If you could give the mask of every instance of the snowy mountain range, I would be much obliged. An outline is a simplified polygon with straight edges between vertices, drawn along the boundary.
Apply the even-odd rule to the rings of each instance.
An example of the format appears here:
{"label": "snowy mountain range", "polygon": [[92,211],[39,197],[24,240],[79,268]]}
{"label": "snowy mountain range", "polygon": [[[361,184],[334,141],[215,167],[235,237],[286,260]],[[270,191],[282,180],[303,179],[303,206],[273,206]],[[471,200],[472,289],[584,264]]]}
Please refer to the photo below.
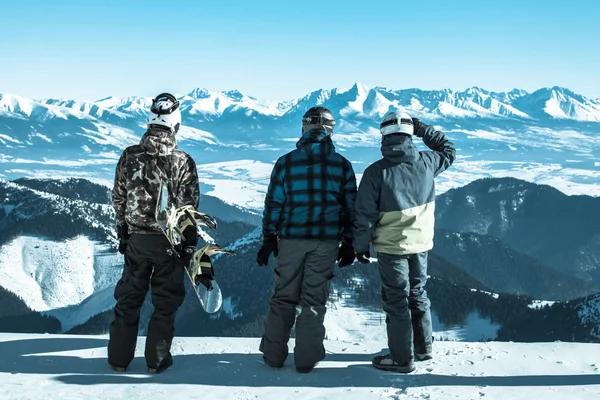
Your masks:
{"label": "snowy mountain range", "polygon": [[[491,92],[475,86],[462,91],[446,89],[440,90],[403,89],[397,90],[381,87],[369,88],[357,82],[351,88],[319,89],[299,99],[277,102],[264,102],[235,90],[217,92],[198,88],[185,95],[178,95],[184,116],[191,119],[213,121],[241,111],[245,114],[251,114],[275,117],[289,117],[303,112],[314,104],[322,104],[338,111],[339,116],[346,117],[355,114],[373,118],[381,118],[390,108],[400,108],[425,119],[436,119],[450,117],[491,117],[537,119],[563,119],[593,122],[600,122],[600,101],[583,96],[563,87],[542,88],[531,93],[518,89],[507,92]],[[145,116],[152,98],[138,97],[117,98],[111,97],[94,101],[84,101],[57,99],[30,100],[19,96],[6,94],[0,97],[0,113],[44,121],[55,118],[66,119],[70,117],[108,119],[112,117],[125,118],[137,115]]]}
{"label": "snowy mountain range", "polygon": [[[301,116],[310,106],[323,105],[331,109],[338,122],[334,139],[337,148],[352,161],[358,174],[380,156],[378,127],[381,117],[391,108],[399,108],[445,131],[458,147],[458,158],[452,170],[440,177],[438,184],[440,192],[464,185],[478,178],[497,176],[513,176],[533,182],[549,184],[569,194],[600,194],[600,101],[579,95],[562,87],[544,88],[531,93],[521,90],[497,93],[474,87],[465,91],[371,88],[358,83],[347,89],[321,89],[290,101],[264,102],[235,90],[218,92],[196,89],[180,97],[184,125],[179,136],[179,146],[194,157],[202,174],[202,181],[216,197],[243,207],[257,209],[256,198],[262,198],[272,164],[282,153],[291,150],[299,137]],[[53,178],[83,177],[110,187],[117,159],[124,147],[138,142],[145,129],[145,116],[152,99],[143,97],[109,98],[93,101],[54,99],[33,100],[14,95],[0,94],[0,178],[13,179],[22,177]],[[226,197],[242,188],[244,193],[231,201]]]}

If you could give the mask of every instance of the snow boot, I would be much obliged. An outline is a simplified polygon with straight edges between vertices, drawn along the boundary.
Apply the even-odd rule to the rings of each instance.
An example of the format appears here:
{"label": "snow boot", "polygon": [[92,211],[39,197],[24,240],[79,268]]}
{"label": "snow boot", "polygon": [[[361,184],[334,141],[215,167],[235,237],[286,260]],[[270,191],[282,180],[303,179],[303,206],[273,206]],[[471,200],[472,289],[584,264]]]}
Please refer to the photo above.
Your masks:
{"label": "snow boot", "polygon": [[283,364],[278,364],[271,361],[265,357],[263,355],[263,359],[264,363],[272,368],[277,369],[279,369],[283,368]]}
{"label": "snow boot", "polygon": [[401,373],[408,373],[413,372],[416,368],[412,360],[408,362],[401,364],[396,362],[392,359],[390,354],[385,355],[373,357],[372,364],[375,368],[382,370]]}
{"label": "snow boot", "polygon": [[151,374],[157,374],[161,373],[173,365],[173,361],[172,357],[169,357],[165,363],[157,368],[149,367],[148,369],[148,373]]}
{"label": "snow boot", "polygon": [[319,363],[318,361],[317,363],[311,366],[298,366],[296,367],[296,371],[299,373],[310,373]]}
{"label": "snow boot", "polygon": [[121,367],[117,366],[109,361],[108,362],[108,363],[111,369],[116,372],[121,373],[127,372],[125,367]]}
{"label": "snow boot", "polygon": [[428,353],[420,354],[415,353],[414,356],[416,361],[427,361],[432,359],[432,355]]}

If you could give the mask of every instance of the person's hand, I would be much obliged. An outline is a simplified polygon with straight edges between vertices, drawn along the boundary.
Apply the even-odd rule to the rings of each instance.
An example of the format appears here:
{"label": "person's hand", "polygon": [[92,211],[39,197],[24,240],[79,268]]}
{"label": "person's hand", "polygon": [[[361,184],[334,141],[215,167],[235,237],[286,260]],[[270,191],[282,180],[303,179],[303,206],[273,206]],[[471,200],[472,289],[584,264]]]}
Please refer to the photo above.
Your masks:
{"label": "person's hand", "polygon": [[276,258],[278,255],[277,240],[277,236],[273,234],[269,234],[264,237],[262,245],[257,255],[257,262],[259,266],[264,266],[268,264],[269,258],[272,253]]}
{"label": "person's hand", "polygon": [[421,129],[422,124],[420,120],[417,118],[412,118],[413,124],[413,131],[414,135],[418,137],[422,137],[423,136],[420,127]]}
{"label": "person's hand", "polygon": [[119,244],[118,249],[119,253],[124,254],[125,254],[129,239],[130,236],[128,232],[128,227],[126,223],[125,224],[117,226],[117,236],[119,239]]}
{"label": "person's hand", "polygon": [[354,251],[353,246],[343,242],[338,251],[337,259],[340,269],[347,266],[352,265],[355,259],[355,255]]}
{"label": "person's hand", "polygon": [[357,253],[356,256],[358,261],[363,264],[368,264],[371,262],[370,259],[370,251],[367,250],[366,252]]}

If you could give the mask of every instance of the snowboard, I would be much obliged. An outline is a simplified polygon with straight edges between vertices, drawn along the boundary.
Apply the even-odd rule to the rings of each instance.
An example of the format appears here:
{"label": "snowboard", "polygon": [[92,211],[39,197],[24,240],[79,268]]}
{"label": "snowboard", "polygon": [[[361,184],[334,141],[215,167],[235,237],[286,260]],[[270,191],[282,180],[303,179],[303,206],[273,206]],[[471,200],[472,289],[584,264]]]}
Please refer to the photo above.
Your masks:
{"label": "snowboard", "polygon": [[[198,211],[191,205],[177,208],[171,203],[167,185],[161,182],[155,213],[155,219],[170,244],[172,253],[180,256],[184,239],[183,232],[188,226],[193,226],[197,229],[198,225],[207,227],[213,230],[217,228],[217,221],[212,217]],[[197,283],[195,278],[199,274],[201,258],[205,254],[210,257],[219,253],[234,255],[234,251],[226,250],[217,244],[208,244],[195,252],[189,265],[183,266],[202,308],[209,313],[214,313],[220,309],[222,302],[222,293],[216,280],[211,280],[212,288],[206,288],[202,283]]]}

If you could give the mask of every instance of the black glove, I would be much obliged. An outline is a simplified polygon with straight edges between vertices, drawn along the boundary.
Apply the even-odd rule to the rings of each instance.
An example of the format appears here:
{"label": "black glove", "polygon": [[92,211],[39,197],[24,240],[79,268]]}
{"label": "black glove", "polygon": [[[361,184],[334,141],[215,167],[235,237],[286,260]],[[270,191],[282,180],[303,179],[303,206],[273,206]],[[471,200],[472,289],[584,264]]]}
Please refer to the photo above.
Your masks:
{"label": "black glove", "polygon": [[126,248],[128,244],[128,241],[130,236],[128,232],[128,226],[125,222],[125,224],[117,226],[117,236],[119,239],[119,244],[118,249],[119,253],[124,254],[125,254]]}
{"label": "black glove", "polygon": [[370,262],[369,257],[370,259],[370,251],[367,250],[366,252],[357,253],[356,256],[358,261],[363,264],[369,264]]}
{"label": "black glove", "polygon": [[268,264],[269,258],[272,253],[276,258],[278,255],[277,240],[277,236],[274,234],[268,234],[264,236],[263,243],[257,255],[257,262],[259,266],[264,266]]}
{"label": "black glove", "polygon": [[423,131],[422,133],[421,126],[423,125],[419,119],[417,118],[412,118],[413,123],[414,135],[418,137],[422,137],[423,135]]}
{"label": "black glove", "polygon": [[353,264],[355,257],[353,246],[343,242],[338,251],[337,260],[340,268],[342,268]]}
{"label": "black glove", "polygon": [[192,247],[195,249],[199,241],[198,236],[199,238],[198,231],[198,230],[196,226],[191,225],[187,227],[186,227],[182,233],[183,235],[183,245],[186,247]]}
{"label": "black glove", "polygon": [[197,246],[199,240],[198,235],[197,226],[187,226],[182,233],[183,237],[182,248],[180,252],[180,256],[185,267],[189,265]]}
{"label": "black glove", "polygon": [[209,291],[213,290],[212,282],[214,279],[214,271],[211,260],[209,256],[204,253],[201,258],[200,274],[196,276],[194,280],[196,285],[200,285],[200,284],[204,285],[207,289]]}

